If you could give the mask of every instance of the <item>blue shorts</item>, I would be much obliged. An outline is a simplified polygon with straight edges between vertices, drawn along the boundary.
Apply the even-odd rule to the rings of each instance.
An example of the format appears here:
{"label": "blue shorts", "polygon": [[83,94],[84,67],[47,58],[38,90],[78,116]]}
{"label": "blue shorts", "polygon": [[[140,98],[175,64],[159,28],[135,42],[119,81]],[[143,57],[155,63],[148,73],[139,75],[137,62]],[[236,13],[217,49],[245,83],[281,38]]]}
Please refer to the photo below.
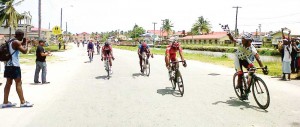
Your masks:
{"label": "blue shorts", "polygon": [[6,78],[14,79],[21,78],[21,71],[20,67],[10,66],[5,66],[4,75],[5,79]]}

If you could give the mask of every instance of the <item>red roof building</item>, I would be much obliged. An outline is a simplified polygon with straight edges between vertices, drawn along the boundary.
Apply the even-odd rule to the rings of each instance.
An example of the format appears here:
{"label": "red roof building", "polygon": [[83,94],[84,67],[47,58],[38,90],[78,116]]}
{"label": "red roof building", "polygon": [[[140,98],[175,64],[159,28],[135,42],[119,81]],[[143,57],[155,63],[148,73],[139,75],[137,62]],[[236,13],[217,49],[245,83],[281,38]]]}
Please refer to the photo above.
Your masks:
{"label": "red roof building", "polygon": [[91,39],[90,36],[90,34],[86,32],[81,32],[83,33],[76,34],[75,39],[75,40],[80,41],[86,41]]}
{"label": "red roof building", "polygon": [[[155,30],[148,30],[147,33],[151,33],[157,35],[161,37],[161,36],[166,37],[168,36],[168,33],[165,31],[157,30],[153,31]],[[173,34],[171,33],[170,33],[169,36]]]}
{"label": "red roof building", "polygon": [[230,43],[230,41],[228,37],[226,32],[211,32],[211,33],[204,35],[184,36],[186,37],[179,38],[179,41],[180,39],[182,43],[189,44],[226,44]]}

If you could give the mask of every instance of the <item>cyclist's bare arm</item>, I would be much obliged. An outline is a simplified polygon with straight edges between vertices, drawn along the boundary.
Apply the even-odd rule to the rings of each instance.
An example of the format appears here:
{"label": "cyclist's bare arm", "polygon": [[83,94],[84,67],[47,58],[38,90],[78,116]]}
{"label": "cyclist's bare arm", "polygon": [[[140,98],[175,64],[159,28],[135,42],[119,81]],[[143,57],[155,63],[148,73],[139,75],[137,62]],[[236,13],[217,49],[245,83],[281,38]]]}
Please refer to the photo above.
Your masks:
{"label": "cyclist's bare arm", "polygon": [[180,55],[182,61],[184,61],[185,60],[183,56],[182,51],[179,51],[179,55]]}
{"label": "cyclist's bare arm", "polygon": [[138,55],[140,56],[141,55],[140,52],[140,48],[138,48]]}
{"label": "cyclist's bare arm", "polygon": [[263,65],[263,64],[258,53],[257,53],[253,56],[255,56],[255,58],[259,64],[259,65],[262,69]]}
{"label": "cyclist's bare arm", "polygon": [[228,33],[230,34],[227,34],[230,40],[236,43],[238,42],[233,38],[232,34]]}
{"label": "cyclist's bare arm", "polygon": [[167,68],[170,67],[170,62],[169,55],[166,51],[165,58],[165,63]]}
{"label": "cyclist's bare arm", "polygon": [[110,45],[111,53],[112,58],[114,58],[113,51],[112,47]]}

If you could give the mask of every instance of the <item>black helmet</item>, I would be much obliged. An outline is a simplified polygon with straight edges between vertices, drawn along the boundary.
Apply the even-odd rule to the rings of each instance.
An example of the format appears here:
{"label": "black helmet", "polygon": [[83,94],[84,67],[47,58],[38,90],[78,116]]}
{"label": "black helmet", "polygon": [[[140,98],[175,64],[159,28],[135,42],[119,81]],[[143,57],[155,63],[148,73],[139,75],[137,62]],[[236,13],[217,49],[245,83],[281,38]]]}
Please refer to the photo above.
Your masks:
{"label": "black helmet", "polygon": [[109,46],[110,45],[109,42],[105,42],[105,46]]}

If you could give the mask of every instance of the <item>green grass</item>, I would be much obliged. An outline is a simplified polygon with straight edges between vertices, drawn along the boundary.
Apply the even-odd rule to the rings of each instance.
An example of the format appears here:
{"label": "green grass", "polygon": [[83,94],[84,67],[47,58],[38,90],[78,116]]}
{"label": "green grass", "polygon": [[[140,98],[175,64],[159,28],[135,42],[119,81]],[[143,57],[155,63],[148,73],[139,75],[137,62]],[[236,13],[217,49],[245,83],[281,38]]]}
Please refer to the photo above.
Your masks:
{"label": "green grass", "polygon": [[[20,53],[20,62],[21,64],[30,65],[34,65],[36,60],[36,55],[34,54],[24,54]],[[59,58],[56,56],[47,56],[46,59],[47,62],[52,62],[57,60]]]}
{"label": "green grass", "polygon": [[[59,48],[57,44],[51,44],[53,45],[45,46],[44,47],[45,51],[56,52],[62,52],[66,50],[63,50],[63,46],[61,46],[61,50],[59,50]],[[32,47],[29,52],[30,53],[35,53],[36,52],[36,48],[38,47]],[[71,46],[66,45],[66,49],[69,50],[67,49],[71,49]]]}
{"label": "green grass", "polygon": [[[221,57],[216,57],[207,55],[190,53],[184,53],[184,58],[190,60],[195,60],[207,63],[213,63],[211,64],[221,65],[229,67],[234,68],[234,61],[230,59],[225,55],[224,55]],[[281,71],[281,63],[279,62],[264,62],[263,64],[268,66],[270,76],[280,76],[282,72]],[[138,48],[136,47],[138,46],[114,46],[114,48],[122,49],[125,50],[134,51],[136,52]],[[165,50],[164,49],[158,50],[160,49],[151,49],[151,52],[156,55],[163,55],[165,54]],[[254,65],[258,67],[258,63],[256,61]],[[260,70],[259,69],[258,73],[262,74],[262,71]]]}

